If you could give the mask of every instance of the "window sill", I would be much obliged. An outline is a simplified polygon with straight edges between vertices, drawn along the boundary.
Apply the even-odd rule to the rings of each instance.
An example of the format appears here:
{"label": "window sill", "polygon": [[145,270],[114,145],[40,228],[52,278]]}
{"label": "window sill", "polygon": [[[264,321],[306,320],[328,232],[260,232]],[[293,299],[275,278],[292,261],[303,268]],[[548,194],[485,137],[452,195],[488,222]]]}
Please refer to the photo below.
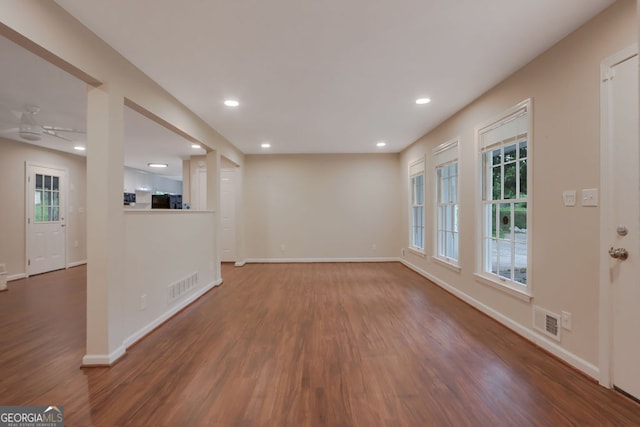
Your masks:
{"label": "window sill", "polygon": [[479,273],[474,273],[475,279],[479,282],[483,284],[504,292],[509,295],[529,303],[534,298],[526,291],[514,288],[507,283],[500,282]]}
{"label": "window sill", "polygon": [[422,257],[426,257],[426,253],[422,250],[416,248],[410,247],[408,249],[409,252]]}
{"label": "window sill", "polygon": [[461,271],[461,267],[458,264],[451,260],[447,258],[438,257],[433,255],[432,260],[439,264],[452,270],[458,273],[462,272]]}

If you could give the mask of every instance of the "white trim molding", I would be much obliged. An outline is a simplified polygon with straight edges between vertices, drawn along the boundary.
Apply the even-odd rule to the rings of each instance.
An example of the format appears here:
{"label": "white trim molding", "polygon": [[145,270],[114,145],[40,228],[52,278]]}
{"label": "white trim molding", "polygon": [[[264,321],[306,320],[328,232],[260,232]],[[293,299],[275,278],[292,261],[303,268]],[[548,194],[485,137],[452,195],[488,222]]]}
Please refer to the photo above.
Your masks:
{"label": "white trim molding", "polygon": [[222,279],[218,279],[199,290],[173,307],[162,315],[157,318],[128,337],[124,340],[123,344],[127,349],[150,333],[179,312],[191,304],[207,292],[222,283]]}
{"label": "white trim molding", "polygon": [[67,268],[71,268],[87,264],[87,260],[80,260],[82,261],[71,262],[67,263]]}
{"label": "white trim molding", "polygon": [[269,258],[247,259],[245,263],[345,263],[376,262],[397,262],[399,258],[393,257],[382,257],[380,258]]}
{"label": "white trim molding", "polygon": [[530,329],[488,306],[479,301],[451,285],[403,259],[399,259],[402,264],[426,278],[471,306],[497,321],[516,333],[534,344],[589,376],[597,380],[599,376],[599,368],[591,363],[568,351],[556,343],[542,336]]}
{"label": "white trim molding", "polygon": [[125,346],[122,345],[108,355],[85,355],[82,360],[82,367],[97,367],[110,366],[114,363],[125,354],[126,350]]}
{"label": "white trim molding", "polygon": [[634,43],[623,50],[612,55],[602,61],[600,67],[600,198],[600,221],[599,246],[600,250],[599,269],[599,290],[598,301],[599,319],[598,328],[599,384],[610,389],[613,385],[612,373],[613,327],[612,313],[613,297],[609,273],[609,267],[610,259],[607,251],[612,233],[613,203],[611,197],[613,189],[610,177],[613,169],[613,157],[611,147],[613,136],[613,129],[611,125],[611,89],[608,83],[612,75],[612,68],[625,60],[638,54],[638,43]]}
{"label": "white trim molding", "polygon": [[176,305],[153,321],[132,334],[123,341],[122,345],[109,355],[85,355],[82,360],[82,367],[89,367],[110,366],[123,356],[132,345],[139,341],[179,312],[191,304],[207,292],[222,283],[222,279],[218,279],[193,294]]}
{"label": "white trim molding", "polygon": [[11,281],[27,278],[27,274],[25,273],[18,273],[20,274],[16,274],[9,276],[7,276],[7,281]]}

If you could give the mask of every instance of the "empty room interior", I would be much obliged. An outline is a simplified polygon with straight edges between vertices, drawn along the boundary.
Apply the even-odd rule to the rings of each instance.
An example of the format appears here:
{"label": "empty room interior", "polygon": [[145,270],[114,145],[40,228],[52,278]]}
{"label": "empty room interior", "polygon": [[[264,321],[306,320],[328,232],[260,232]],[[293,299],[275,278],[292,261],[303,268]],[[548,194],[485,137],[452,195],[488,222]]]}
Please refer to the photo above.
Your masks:
{"label": "empty room interior", "polygon": [[640,148],[638,51],[640,6],[633,0],[446,1],[211,2],[158,0],[0,0],[0,316],[0,407],[54,406],[63,412],[66,425],[409,426],[640,425]]}

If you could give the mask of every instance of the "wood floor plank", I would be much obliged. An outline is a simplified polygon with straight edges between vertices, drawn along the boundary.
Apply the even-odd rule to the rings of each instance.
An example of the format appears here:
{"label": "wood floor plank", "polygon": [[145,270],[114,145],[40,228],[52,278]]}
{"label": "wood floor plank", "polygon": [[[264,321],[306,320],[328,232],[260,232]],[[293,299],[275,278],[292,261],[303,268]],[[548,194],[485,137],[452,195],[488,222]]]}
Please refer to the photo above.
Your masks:
{"label": "wood floor plank", "polygon": [[249,264],[242,268],[223,265],[224,285],[214,289],[129,350],[124,358],[111,368],[79,369],[85,350],[86,268],[78,267],[9,283],[9,292],[0,293],[0,405],[64,405],[66,425],[213,426],[525,426],[640,425],[640,405],[599,385],[398,263],[326,264]]}

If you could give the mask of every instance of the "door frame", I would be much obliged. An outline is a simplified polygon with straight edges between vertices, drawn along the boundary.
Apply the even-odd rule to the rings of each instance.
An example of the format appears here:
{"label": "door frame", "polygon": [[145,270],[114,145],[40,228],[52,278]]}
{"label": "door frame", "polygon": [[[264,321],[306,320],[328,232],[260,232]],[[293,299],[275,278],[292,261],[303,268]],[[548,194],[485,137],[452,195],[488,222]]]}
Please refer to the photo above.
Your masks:
{"label": "door frame", "polygon": [[600,71],[600,195],[601,203],[600,207],[599,268],[599,363],[599,384],[611,389],[613,385],[612,378],[613,328],[613,289],[610,284],[608,247],[614,229],[611,223],[614,214],[611,194],[614,189],[612,181],[609,176],[613,169],[612,163],[613,159],[612,147],[613,141],[613,127],[611,123],[611,94],[610,85],[606,84],[612,76],[611,71],[613,67],[626,60],[638,55],[638,42],[608,57],[601,62]]}
{"label": "door frame", "polygon": [[[31,202],[31,184],[29,180],[32,168],[43,168],[50,169],[62,172],[64,175],[62,186],[62,192],[64,196],[61,201],[61,205],[65,218],[68,213],[68,168],[60,166],[54,166],[37,162],[25,161],[25,176],[24,180],[25,184],[25,277],[29,278],[29,260],[30,251],[29,244],[30,239],[31,225],[29,220],[30,216]],[[67,227],[63,227],[64,239],[64,268],[68,269],[67,258],[68,260]],[[68,220],[64,219],[65,223],[68,223]]]}

